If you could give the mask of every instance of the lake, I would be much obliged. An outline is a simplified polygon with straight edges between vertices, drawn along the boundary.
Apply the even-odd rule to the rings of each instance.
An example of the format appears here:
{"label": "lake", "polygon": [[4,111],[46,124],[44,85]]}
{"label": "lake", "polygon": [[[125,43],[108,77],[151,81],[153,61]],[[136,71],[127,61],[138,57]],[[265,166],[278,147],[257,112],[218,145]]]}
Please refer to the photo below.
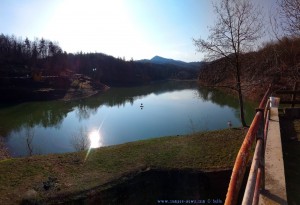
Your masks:
{"label": "lake", "polygon": [[[234,126],[240,126],[238,100],[232,96],[226,94],[219,90],[208,88],[199,87],[196,82],[167,81],[154,83],[149,85],[134,87],[111,88],[107,91],[86,99],[67,102],[59,101],[37,102],[24,103],[16,105],[1,105],[0,110],[0,133],[12,156],[16,157],[37,154],[59,153],[70,152],[89,147],[101,147],[157,137],[175,135],[187,135],[194,132],[228,128],[227,122],[230,120]],[[251,123],[255,110],[255,104],[246,102],[245,107],[246,122]]]}

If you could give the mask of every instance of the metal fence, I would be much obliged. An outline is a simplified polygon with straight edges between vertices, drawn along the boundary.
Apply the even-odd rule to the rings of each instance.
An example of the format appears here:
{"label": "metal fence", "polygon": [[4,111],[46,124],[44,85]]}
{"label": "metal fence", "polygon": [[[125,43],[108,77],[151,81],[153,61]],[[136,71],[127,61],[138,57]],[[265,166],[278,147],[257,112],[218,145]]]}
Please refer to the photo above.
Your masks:
{"label": "metal fence", "polygon": [[270,86],[264,96],[256,112],[255,116],[250,126],[243,142],[237,156],[233,169],[227,193],[225,203],[227,205],[233,205],[237,204],[239,193],[245,173],[247,166],[248,161],[251,154],[251,149],[256,138],[255,149],[252,162],[248,179],[243,199],[242,204],[258,204],[259,194],[259,190],[264,187],[264,177],[265,173],[264,166],[265,144],[267,137],[267,133],[269,121],[269,103],[270,103],[268,99],[270,94],[271,86]]}

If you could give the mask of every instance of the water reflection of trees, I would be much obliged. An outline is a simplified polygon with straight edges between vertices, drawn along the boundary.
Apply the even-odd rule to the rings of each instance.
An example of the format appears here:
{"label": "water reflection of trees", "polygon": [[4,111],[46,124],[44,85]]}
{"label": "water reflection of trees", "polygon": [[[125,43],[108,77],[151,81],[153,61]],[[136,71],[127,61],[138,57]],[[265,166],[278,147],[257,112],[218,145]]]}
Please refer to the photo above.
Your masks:
{"label": "water reflection of trees", "polygon": [[27,103],[3,109],[3,107],[0,111],[0,123],[2,127],[1,132],[2,136],[6,136],[13,130],[18,131],[24,127],[33,127],[38,125],[44,127],[59,127],[63,120],[72,109],[72,106],[67,106],[62,102],[58,102],[52,101],[54,102],[39,102]]}
{"label": "water reflection of trees", "polygon": [[[236,117],[239,118],[240,113],[239,108],[238,98],[234,96],[226,94],[224,91],[216,89],[204,87],[202,87],[197,89],[198,93],[198,97],[204,101],[209,101],[218,105],[222,107],[227,106],[233,109],[234,112]],[[246,120],[247,122],[251,122],[253,118],[255,110],[254,109],[254,103],[249,102],[245,102],[245,114]]]}
{"label": "water reflection of trees", "polygon": [[76,115],[79,120],[88,119],[91,115],[96,114],[98,109],[103,105],[112,107],[113,106],[123,106],[127,103],[133,104],[135,100],[139,99],[145,96],[153,93],[157,95],[161,93],[195,87],[196,82],[181,82],[171,81],[165,82],[159,82],[143,86],[112,88],[108,91],[86,99],[75,101],[66,102],[60,101],[38,102],[26,103],[14,106],[4,107],[0,107],[0,135],[7,136],[12,130],[17,131],[27,126],[32,127],[36,126],[51,127],[55,127],[59,128],[63,120],[69,112],[76,110]]}
{"label": "water reflection of trees", "polygon": [[239,107],[238,103],[233,96],[226,94],[220,90],[209,88],[202,87],[197,90],[200,98],[204,101],[210,101],[213,103],[217,104],[222,107],[224,106],[228,106],[233,108],[235,109]]}
{"label": "water reflection of trees", "polygon": [[33,128],[29,126],[26,126],[25,130],[25,134],[26,146],[28,147],[26,147],[28,151],[28,155],[31,156],[32,156],[33,152],[34,151],[32,142],[33,142],[34,135],[35,133]]}
{"label": "water reflection of trees", "polygon": [[85,119],[89,119],[91,115],[96,114],[99,107],[90,108],[88,105],[82,104],[78,104],[78,106],[76,108],[75,113],[79,120],[80,121]]}
{"label": "water reflection of trees", "polygon": [[116,106],[123,106],[127,103],[133,104],[134,102],[135,101],[148,95],[153,94],[158,95],[167,92],[186,89],[190,88],[194,88],[198,84],[195,82],[191,82],[187,81],[183,82],[171,81],[166,82],[165,81],[161,82],[158,82],[151,84],[143,86],[132,87],[112,88],[109,91],[99,95],[93,98],[90,98],[85,101],[90,107],[90,103],[89,100],[93,102],[96,97],[96,101],[100,103],[102,105],[111,106],[109,107]]}
{"label": "water reflection of trees", "polygon": [[[87,119],[92,115],[96,114],[98,109],[102,106],[123,106],[127,103],[133,104],[137,100],[151,94],[158,95],[162,93],[186,89],[192,89],[196,88],[197,84],[196,82],[183,82],[169,81],[167,82],[159,82],[143,86],[133,87],[128,87],[112,88],[108,91],[86,99],[75,101],[66,102],[60,101],[39,102],[27,103],[15,106],[4,108],[0,108],[0,135],[7,136],[12,130],[17,131],[24,127],[28,126],[32,127],[36,126],[51,127],[59,127],[68,113],[74,110],[79,120]],[[221,91],[208,88],[199,88],[197,91],[197,97],[205,101],[210,101],[221,106],[227,105],[235,110],[237,117],[239,114],[238,109],[238,101],[234,98],[225,94]],[[253,109],[252,104],[246,104],[246,110]],[[250,112],[245,115],[252,117]]]}

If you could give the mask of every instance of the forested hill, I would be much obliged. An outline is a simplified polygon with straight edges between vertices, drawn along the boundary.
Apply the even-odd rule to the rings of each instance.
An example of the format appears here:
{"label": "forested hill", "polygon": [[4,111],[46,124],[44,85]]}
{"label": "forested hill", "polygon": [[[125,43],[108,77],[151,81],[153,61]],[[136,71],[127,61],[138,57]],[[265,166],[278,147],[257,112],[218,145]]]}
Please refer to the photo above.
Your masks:
{"label": "forested hill", "polygon": [[[266,44],[256,52],[245,53],[241,55],[241,75],[242,91],[246,97],[256,99],[260,99],[263,95],[270,83],[273,83],[276,87],[273,89],[291,89],[295,81],[300,81],[300,38],[289,38],[285,37],[279,40]],[[222,59],[215,60],[208,63],[203,66],[199,73],[198,79],[201,84],[206,85],[211,85],[223,87],[232,87],[236,86],[235,82],[234,69],[225,58],[220,58]]]}
{"label": "forested hill", "polygon": [[170,79],[196,79],[198,74],[198,68],[190,70],[178,65],[166,64],[161,64],[138,62],[133,60],[127,61],[125,59],[117,58],[101,53],[78,53],[74,54],[64,52],[62,48],[55,42],[41,38],[31,41],[27,38],[24,39],[2,34],[0,36],[0,78],[15,77],[24,77],[32,76],[33,73],[40,73],[44,76],[56,76],[67,72],[83,74],[110,86],[117,85],[134,85],[147,83],[152,81]]}

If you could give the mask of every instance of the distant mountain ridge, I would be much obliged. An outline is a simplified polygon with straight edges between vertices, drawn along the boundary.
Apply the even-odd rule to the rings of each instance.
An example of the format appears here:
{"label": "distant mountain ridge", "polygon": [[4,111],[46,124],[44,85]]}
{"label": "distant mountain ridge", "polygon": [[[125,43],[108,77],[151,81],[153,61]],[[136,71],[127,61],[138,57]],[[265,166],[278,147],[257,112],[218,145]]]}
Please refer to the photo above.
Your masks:
{"label": "distant mountain ridge", "polygon": [[139,60],[138,62],[148,63],[159,64],[167,64],[174,65],[180,67],[192,69],[200,69],[203,65],[206,62],[190,62],[188,63],[183,61],[177,60],[166,58],[159,56],[154,56],[153,58],[149,60],[147,59]]}

